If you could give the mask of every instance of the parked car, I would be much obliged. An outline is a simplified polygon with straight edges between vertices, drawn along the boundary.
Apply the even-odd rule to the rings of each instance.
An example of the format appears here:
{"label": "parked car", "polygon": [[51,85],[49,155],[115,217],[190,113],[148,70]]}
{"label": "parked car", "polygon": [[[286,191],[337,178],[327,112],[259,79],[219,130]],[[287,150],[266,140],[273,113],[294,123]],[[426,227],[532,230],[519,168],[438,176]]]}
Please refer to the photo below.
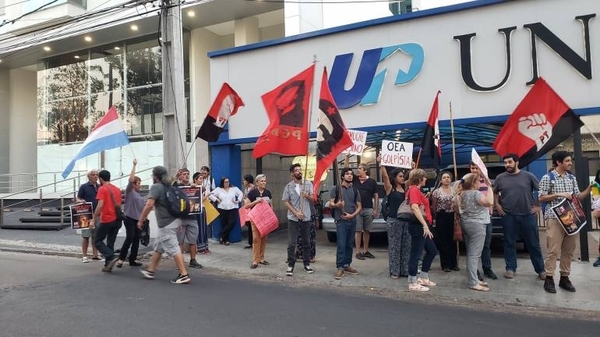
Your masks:
{"label": "parked car", "polygon": [[[325,202],[323,210],[322,228],[327,232],[327,237],[330,242],[336,242],[336,225],[331,215],[331,210],[329,206],[330,199],[328,194]],[[373,220],[373,225],[371,233],[387,233],[387,227],[386,222],[381,215],[381,203],[385,194],[383,183],[378,182],[379,208],[380,211],[377,218]]]}

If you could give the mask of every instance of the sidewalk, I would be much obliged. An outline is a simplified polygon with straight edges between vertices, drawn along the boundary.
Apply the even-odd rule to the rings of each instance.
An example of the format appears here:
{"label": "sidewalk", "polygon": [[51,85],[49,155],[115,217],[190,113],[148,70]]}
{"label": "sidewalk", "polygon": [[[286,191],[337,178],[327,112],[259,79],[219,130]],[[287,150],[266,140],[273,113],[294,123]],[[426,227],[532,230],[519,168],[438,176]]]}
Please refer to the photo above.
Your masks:
{"label": "sidewalk", "polygon": [[[319,229],[318,236],[316,263],[311,264],[316,273],[309,275],[303,271],[299,261],[293,278],[285,276],[286,261],[287,232],[279,231],[270,235],[266,252],[266,260],[270,262],[269,266],[260,266],[255,270],[250,269],[251,251],[243,248],[246,242],[235,243],[228,246],[220,245],[213,241],[210,246],[212,255],[198,255],[198,260],[205,267],[199,271],[193,270],[192,274],[215,273],[230,275],[264,281],[275,281],[297,286],[310,284],[338,289],[355,289],[400,298],[452,303],[463,306],[480,305],[508,308],[524,307],[528,312],[543,310],[551,311],[574,310],[582,310],[600,312],[600,267],[594,268],[592,264],[598,253],[589,255],[592,262],[573,261],[571,280],[577,288],[577,293],[568,293],[557,287],[558,294],[547,294],[542,287],[544,282],[537,278],[526,253],[519,252],[518,257],[519,269],[515,279],[509,280],[502,277],[504,269],[504,260],[496,248],[493,257],[493,269],[499,275],[499,280],[488,280],[491,289],[490,293],[480,293],[467,289],[465,270],[465,256],[461,255],[459,263],[462,271],[446,273],[440,270],[438,257],[434,262],[429,277],[439,284],[425,294],[408,293],[406,279],[393,280],[389,277],[387,246],[376,241],[370,250],[377,258],[362,261],[354,259],[352,266],[361,272],[358,276],[347,275],[337,281],[333,277],[335,270],[335,244],[327,242],[325,232]],[[60,231],[0,230],[0,251],[10,251],[80,257],[81,237],[72,230],[67,228]],[[590,242],[590,250],[597,249],[599,232],[592,232]],[[545,243],[545,231],[540,231],[540,242]],[[124,238],[119,237],[114,247],[119,247]],[[141,246],[140,255],[151,249]]]}

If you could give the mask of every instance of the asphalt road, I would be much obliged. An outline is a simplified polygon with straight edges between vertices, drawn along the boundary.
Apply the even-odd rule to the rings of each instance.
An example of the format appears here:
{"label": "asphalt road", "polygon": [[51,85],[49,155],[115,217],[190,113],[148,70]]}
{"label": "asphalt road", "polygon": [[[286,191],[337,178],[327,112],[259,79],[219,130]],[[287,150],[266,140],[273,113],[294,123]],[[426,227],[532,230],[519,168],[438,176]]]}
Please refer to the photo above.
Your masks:
{"label": "asphalt road", "polygon": [[600,331],[600,322],[538,317],[403,301],[335,289],[315,289],[299,284],[293,287],[272,281],[259,281],[224,275],[209,275],[197,270],[192,271],[192,283],[187,285],[173,285],[168,282],[176,273],[169,261],[165,264],[155,280],[144,280],[137,269],[126,266],[109,274],[100,272],[101,263],[81,264],[78,259],[61,257],[8,253],[0,253],[0,337],[36,336],[59,337],[154,336],[245,336],[251,337],[310,336],[487,336],[593,336]]}

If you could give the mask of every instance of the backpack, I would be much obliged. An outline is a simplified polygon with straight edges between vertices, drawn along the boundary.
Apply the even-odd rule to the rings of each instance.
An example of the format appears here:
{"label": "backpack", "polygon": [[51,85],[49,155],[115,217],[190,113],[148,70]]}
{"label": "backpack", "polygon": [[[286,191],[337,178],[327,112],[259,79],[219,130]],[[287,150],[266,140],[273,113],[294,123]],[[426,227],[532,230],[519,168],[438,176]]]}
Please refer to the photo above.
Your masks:
{"label": "backpack", "polygon": [[182,218],[188,215],[190,211],[189,201],[187,195],[182,191],[174,184],[164,184],[166,196],[167,206],[168,213],[177,218]]}
{"label": "backpack", "polygon": [[[552,194],[552,191],[555,183],[556,177],[555,171],[551,171],[547,173],[550,179],[550,187],[548,191],[548,194]],[[545,214],[546,207],[548,203],[549,202],[541,202],[540,204],[542,212],[542,214]],[[567,172],[568,179],[569,178],[570,178],[573,184],[574,187],[576,183],[573,174]]]}
{"label": "backpack", "polygon": [[384,196],[381,203],[381,215],[385,221],[386,220],[389,215],[389,208],[387,196]]}
{"label": "backpack", "polygon": [[[353,184],[352,186],[354,193],[354,201],[356,204],[359,193],[358,189]],[[338,198],[338,190],[337,186],[334,190],[335,195],[334,200],[336,203],[339,199]],[[336,209],[330,207],[331,215],[333,219],[335,219],[335,215]]]}

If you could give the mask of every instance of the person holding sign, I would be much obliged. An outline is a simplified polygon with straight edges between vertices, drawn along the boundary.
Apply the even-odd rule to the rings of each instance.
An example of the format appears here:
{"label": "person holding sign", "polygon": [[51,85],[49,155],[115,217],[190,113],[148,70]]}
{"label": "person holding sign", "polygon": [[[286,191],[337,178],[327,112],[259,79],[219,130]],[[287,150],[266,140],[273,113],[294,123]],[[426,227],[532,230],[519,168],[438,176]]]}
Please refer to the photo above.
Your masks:
{"label": "person holding sign", "polygon": [[545,263],[545,276],[544,290],[549,293],[556,293],[555,283],[553,277],[556,267],[557,258],[560,256],[560,276],[559,287],[567,291],[574,292],[576,291],[569,278],[571,265],[579,235],[568,235],[559,221],[552,208],[560,203],[565,199],[571,200],[575,198],[582,200],[590,194],[593,183],[588,186],[585,190],[581,192],[573,175],[569,173],[572,167],[572,157],[570,153],[565,151],[558,151],[552,154],[552,163],[555,169],[542,177],[540,182],[539,197],[540,202],[548,202],[544,216],[547,221],[547,237],[548,251]]}
{"label": "person holding sign", "polygon": [[519,157],[515,154],[506,154],[503,159],[506,172],[499,174],[494,181],[495,207],[502,219],[504,242],[505,272],[504,277],[511,280],[515,277],[517,266],[516,243],[518,235],[523,239],[525,246],[529,253],[531,261],[535,271],[540,279],[545,279],[543,258],[539,241],[539,233],[535,214],[539,212],[540,208],[533,195],[538,191],[538,180],[531,172],[519,170]]}
{"label": "person holding sign", "polygon": [[[246,207],[252,208],[259,203],[264,202],[271,204],[272,196],[270,191],[266,187],[267,182],[265,174],[258,174],[255,179],[255,188],[249,191],[244,201]],[[252,250],[252,260],[251,269],[256,269],[259,264],[264,265],[270,265],[264,258],[266,247],[267,236],[262,237],[255,223],[251,221],[251,227],[253,239]]]}

